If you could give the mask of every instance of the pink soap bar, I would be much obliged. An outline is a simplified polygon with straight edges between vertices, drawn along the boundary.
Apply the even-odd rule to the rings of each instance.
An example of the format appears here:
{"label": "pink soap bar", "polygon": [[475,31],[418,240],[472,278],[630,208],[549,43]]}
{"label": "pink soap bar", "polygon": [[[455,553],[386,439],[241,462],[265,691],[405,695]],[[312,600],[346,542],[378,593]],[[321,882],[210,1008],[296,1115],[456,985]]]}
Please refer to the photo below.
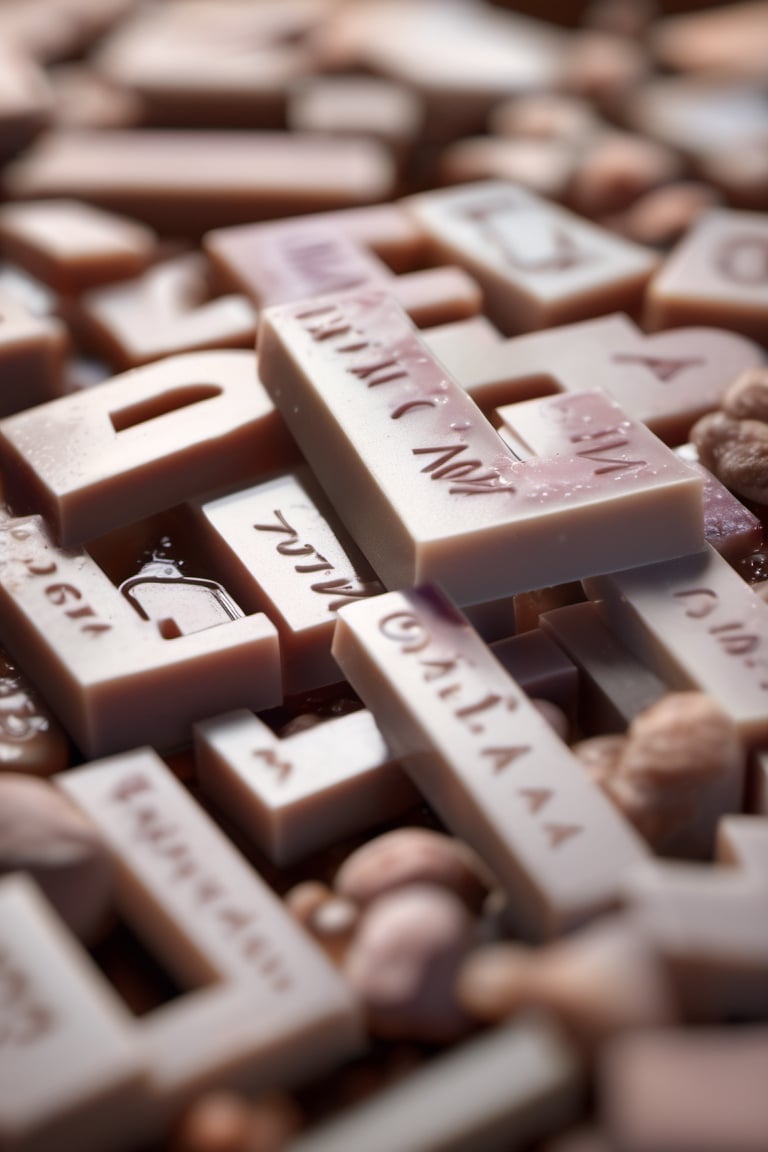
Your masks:
{"label": "pink soap bar", "polygon": [[521,462],[509,451],[469,397],[430,354],[397,303],[378,292],[362,292],[266,310],[259,331],[259,374],[340,516],[384,583],[392,589],[424,580],[438,581],[458,602],[469,604],[580,578],[587,573],[622,568],[660,556],[679,555],[703,546],[699,479],[644,427],[631,421],[602,394],[549,397],[540,411],[540,424],[551,426],[553,439],[569,450],[558,457]]}
{"label": "pink soap bar", "polygon": [[448,267],[419,270],[396,276],[380,258],[358,242],[335,212],[311,217],[216,231],[207,237],[207,249],[224,280],[243,292],[260,308],[357,288],[378,288],[396,297],[418,325],[423,326],[452,321],[478,312],[482,304],[482,294],[476,282],[460,268]]}
{"label": "pink soap bar", "polygon": [[234,294],[211,299],[206,261],[199,254],[190,253],[157,264],[140,276],[88,291],[73,310],[73,324],[82,334],[85,342],[116,369],[123,370],[176,354],[215,348],[252,348],[255,336],[255,316],[252,306],[243,296]]}
{"label": "pink soap bar", "polygon": [[257,379],[254,355],[242,349],[174,356],[121,375],[99,386],[21,412],[0,422],[0,461],[6,482],[6,494],[14,511],[43,513],[64,545],[79,543],[211,489],[254,477],[287,462],[292,452],[279,415]]}
{"label": "pink soap bar", "polygon": [[65,330],[58,320],[46,315],[37,315],[18,300],[8,284],[0,291],[0,416],[8,415],[45,402],[61,395],[63,390],[63,369],[68,347],[68,338]]}
{"label": "pink soap bar", "polygon": [[62,293],[75,293],[96,285],[137,275],[144,270],[154,255],[157,241],[151,231],[134,221],[105,212],[84,203],[62,199],[58,200],[5,205],[0,213],[0,247],[5,257],[24,268],[33,276]]}
{"label": "pink soap bar", "polygon": [[615,904],[623,876],[647,854],[644,844],[602,793],[590,782],[582,767],[444,594],[429,586],[392,593],[340,609],[333,651],[346,676],[374,714],[392,750],[450,830],[471,844],[495,872],[508,894],[515,923],[528,934],[541,938],[562,932]]}

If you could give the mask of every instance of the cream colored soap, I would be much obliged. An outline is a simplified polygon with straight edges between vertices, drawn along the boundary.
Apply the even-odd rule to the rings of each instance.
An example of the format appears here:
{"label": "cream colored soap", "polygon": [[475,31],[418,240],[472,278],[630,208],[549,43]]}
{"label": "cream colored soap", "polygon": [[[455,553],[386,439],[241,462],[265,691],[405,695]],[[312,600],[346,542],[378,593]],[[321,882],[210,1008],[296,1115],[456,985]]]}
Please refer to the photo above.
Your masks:
{"label": "cream colored soap", "polygon": [[[355,234],[361,223],[354,218],[349,222],[339,213],[327,213],[308,217],[215,231],[207,237],[206,247],[222,278],[247,296],[260,308],[354,288],[378,288],[393,295],[420,327],[453,321],[478,313],[482,305],[482,296],[479,286],[463,269],[455,267],[427,268],[396,276],[383,260],[367,247]],[[414,256],[417,241],[414,236]]]}
{"label": "cream colored soap", "polygon": [[160,1111],[173,1114],[199,1090],[220,1085],[282,1086],[329,1068],[358,1049],[361,1039],[359,1013],[351,992],[283,905],[153,751],[147,747],[58,776],[57,783],[92,819],[116,856],[117,903],[124,917],[180,984],[191,991],[142,1019],[136,1026],[137,1040],[150,1075],[153,1097]]}
{"label": "cream colored soap", "polygon": [[627,566],[630,555],[638,564],[702,547],[701,480],[649,433],[606,400],[570,395],[551,398],[542,413],[572,451],[555,458],[521,462],[509,451],[469,397],[432,356],[394,300],[377,292],[362,292],[266,310],[259,330],[259,370],[266,386],[339,515],[387,587],[396,588],[427,580],[440,583],[460,604],[472,604]]}
{"label": "cream colored soap", "polygon": [[341,609],[333,651],[350,683],[370,707],[389,745],[449,829],[476,849],[497,876],[508,894],[514,922],[531,937],[553,936],[616,904],[623,876],[647,855],[645,846],[601,792],[592,785],[578,762],[448,599],[432,586],[396,592]]}
{"label": "cream colored soap", "polygon": [[100,1152],[107,1145],[116,1151],[136,1145],[150,1124],[148,1084],[142,1047],[136,1036],[132,1017],[101,973],[64,926],[34,882],[21,872],[0,879],[0,1145],[9,1152],[45,1152],[53,1148]]}

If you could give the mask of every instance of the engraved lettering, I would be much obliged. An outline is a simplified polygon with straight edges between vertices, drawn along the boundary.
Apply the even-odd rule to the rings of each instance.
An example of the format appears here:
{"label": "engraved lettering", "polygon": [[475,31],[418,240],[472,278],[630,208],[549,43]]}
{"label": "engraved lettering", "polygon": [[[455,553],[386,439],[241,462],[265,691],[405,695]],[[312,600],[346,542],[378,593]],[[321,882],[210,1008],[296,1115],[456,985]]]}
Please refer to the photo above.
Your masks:
{"label": "engraved lettering", "polygon": [[[335,566],[310,543],[298,544],[298,531],[290,525],[281,510],[277,509],[273,513],[277,520],[278,524],[254,524],[253,529],[260,531],[271,531],[289,535],[291,539],[279,541],[276,545],[276,550],[280,555],[294,558],[314,556],[316,561],[312,563],[294,565],[294,571],[301,576],[335,572]],[[382,590],[378,581],[365,582],[353,577],[340,576],[326,581],[315,581],[309,585],[311,591],[319,595],[336,597],[328,603],[328,611],[334,613],[345,604],[354,599],[364,598],[377,594]]]}
{"label": "engraved lettering", "polygon": [[518,793],[526,799],[532,814],[536,814],[547,804],[554,794],[551,789],[539,788],[523,788],[518,790]]}
{"label": "engraved lettering", "polygon": [[675,598],[682,598],[695,597],[699,599],[686,609],[685,616],[692,618],[704,618],[711,614],[717,608],[718,597],[716,591],[706,588],[680,591],[674,593]]}
{"label": "engraved lettering", "polygon": [[493,772],[497,773],[505,769],[521,757],[531,751],[531,747],[528,745],[518,746],[492,747],[481,749],[480,755],[491,758],[493,762]]}
{"label": "engraved lettering", "polygon": [[388,639],[400,643],[402,653],[413,653],[425,649],[431,642],[431,636],[415,613],[404,610],[388,614],[379,621],[379,631]]}
{"label": "engraved lettering", "polygon": [[[372,388],[399,379],[407,378],[407,374],[395,358],[389,358],[385,358],[371,364],[351,368],[347,370],[361,380],[367,382],[367,387]],[[395,369],[395,371],[387,371],[387,369]]]}
{"label": "engraved lettering", "polygon": [[690,367],[703,365],[705,361],[701,358],[693,357],[681,359],[663,358],[620,353],[612,355],[612,360],[617,363],[634,363],[646,365],[656,378],[665,383],[673,379],[683,371]]}
{"label": "engraved lettering", "polygon": [[461,444],[411,448],[412,455],[437,455],[437,459],[424,466],[420,471],[429,475],[432,480],[452,479],[456,474],[463,480],[462,484],[452,485],[449,489],[450,494],[474,494],[478,492],[508,492],[513,493],[517,490],[510,482],[502,480],[500,473],[495,469],[489,469],[477,476],[472,476],[473,472],[484,467],[480,460],[472,459],[467,461],[455,462],[455,458],[468,449],[466,442]]}
{"label": "engraved lettering", "polygon": [[594,476],[603,475],[615,472],[634,472],[647,466],[647,460],[624,460],[616,457],[601,455],[600,453],[619,450],[629,444],[628,439],[624,438],[602,446],[577,451],[576,456],[604,465],[595,469]]}
{"label": "engraved lettering", "polygon": [[292,764],[288,761],[280,759],[274,750],[270,749],[254,750],[253,755],[262,759],[264,763],[267,767],[275,769],[277,777],[281,781],[287,778],[290,774],[292,770]]}
{"label": "engraved lettering", "polygon": [[768,238],[755,234],[731,235],[719,246],[715,255],[715,265],[719,272],[727,279],[746,286],[757,286],[768,283]]}
{"label": "engraved lettering", "polygon": [[5,950],[0,949],[0,1047],[26,1047],[38,1042],[53,1030],[56,1024],[56,1016],[52,1009],[40,1000],[36,994],[29,978]]}
{"label": "engraved lettering", "polygon": [[82,598],[81,592],[76,588],[70,584],[64,583],[57,583],[45,587],[45,593],[51,603],[57,606],[62,606],[67,603],[69,599],[78,600]]}
{"label": "engraved lettering", "polygon": [[545,824],[544,828],[548,836],[550,847],[557,849],[568,840],[582,832],[581,826],[573,825]]}
{"label": "engraved lettering", "polygon": [[[167,882],[183,885],[190,901],[227,935],[240,955],[247,960],[253,960],[248,944],[253,938],[250,931],[256,917],[252,909],[238,906],[219,879],[207,871],[208,865],[200,856],[195,844],[187,840],[183,827],[168,819],[153,796],[154,789],[150,781],[140,773],[129,776],[112,790],[111,798],[119,804],[126,820],[130,822],[128,828],[135,842],[148,850],[156,861],[172,866],[165,876]],[[292,981],[282,958],[272,953],[270,948],[269,963],[274,966],[266,976],[274,991],[290,989]]]}
{"label": "engraved lettering", "polygon": [[424,407],[433,408],[437,406],[435,400],[422,399],[418,400],[409,401],[398,406],[391,414],[391,419],[397,420],[409,412],[415,409]]}

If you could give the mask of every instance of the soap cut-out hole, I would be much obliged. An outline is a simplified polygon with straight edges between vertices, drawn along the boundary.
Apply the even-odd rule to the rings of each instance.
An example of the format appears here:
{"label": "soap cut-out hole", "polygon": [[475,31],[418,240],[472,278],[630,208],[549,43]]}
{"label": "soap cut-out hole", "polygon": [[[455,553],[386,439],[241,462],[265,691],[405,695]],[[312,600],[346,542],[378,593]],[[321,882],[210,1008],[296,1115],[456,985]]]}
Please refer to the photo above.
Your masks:
{"label": "soap cut-out hole", "polygon": [[107,934],[90,949],[91,957],[113,986],[134,1016],[143,1017],[192,990],[182,986],[125,921],[119,915]]}
{"label": "soap cut-out hole", "polygon": [[170,413],[219,396],[222,392],[221,386],[212,384],[189,384],[169,389],[158,395],[142,400],[110,413],[110,420],[115,431],[121,432]]}

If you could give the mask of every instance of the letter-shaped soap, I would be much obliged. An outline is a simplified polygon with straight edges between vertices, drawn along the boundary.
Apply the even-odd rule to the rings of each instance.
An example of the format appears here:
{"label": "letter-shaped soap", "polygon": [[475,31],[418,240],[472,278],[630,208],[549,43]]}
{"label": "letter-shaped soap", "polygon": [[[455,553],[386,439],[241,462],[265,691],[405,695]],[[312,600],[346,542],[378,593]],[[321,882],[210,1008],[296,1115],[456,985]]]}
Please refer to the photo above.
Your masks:
{"label": "letter-shaped soap", "polygon": [[248,1083],[253,1087],[291,1084],[352,1054],[360,1044],[360,1020],[353,993],[275,895],[151,749],[140,749],[60,775],[58,784],[91,818],[116,857],[118,908],[182,986],[196,989],[142,1019],[137,1029],[157,1104],[174,1110],[203,1087]]}
{"label": "letter-shaped soap", "polygon": [[513,916],[528,935],[548,938],[615,904],[622,876],[647,854],[644,845],[611,804],[590,782],[582,767],[448,599],[432,587],[395,592],[340,609],[333,651],[348,680],[373,712],[389,746],[449,828],[473,846],[485,859],[508,892]]}
{"label": "letter-shaped soap", "polygon": [[191,722],[237,706],[259,709],[276,705],[282,698],[277,632],[263,614],[236,618],[218,626],[180,636],[172,620],[157,622],[144,620],[85,551],[56,549],[40,517],[0,520],[0,637],[86,755],[101,755],[133,746],[139,739],[165,748],[188,741]]}
{"label": "letter-shaped soap", "polygon": [[597,394],[549,397],[542,414],[565,453],[551,459],[518,461],[468,396],[432,356],[395,300],[371,290],[265,310],[259,334],[260,375],[340,516],[386,586],[392,589],[431,580],[439,583],[461,604],[472,604],[628,566],[630,554],[638,564],[702,547],[701,481],[644,427],[629,420],[617,405]]}
{"label": "letter-shaped soap", "polygon": [[523,332],[586,318],[617,308],[632,311],[640,302],[646,282],[657,265],[657,257],[649,250],[623,239],[510,182],[487,181],[419,194],[403,202],[430,238],[433,255],[462,265],[481,283],[485,294],[485,309],[491,320],[505,333]]}
{"label": "letter-shaped soap", "polygon": [[132,1147],[142,1137],[148,1099],[143,1053],[129,1012],[30,878],[20,873],[0,879],[0,1145],[4,1149],[76,1149],[86,1152]]}
{"label": "letter-shaped soap", "polygon": [[39,512],[47,518],[61,544],[74,545],[221,485],[240,482],[284,465],[289,449],[280,418],[259,382],[253,353],[241,349],[180,355],[123,374],[97,387],[37,406],[0,422],[0,465],[7,483],[6,496],[16,512]]}

